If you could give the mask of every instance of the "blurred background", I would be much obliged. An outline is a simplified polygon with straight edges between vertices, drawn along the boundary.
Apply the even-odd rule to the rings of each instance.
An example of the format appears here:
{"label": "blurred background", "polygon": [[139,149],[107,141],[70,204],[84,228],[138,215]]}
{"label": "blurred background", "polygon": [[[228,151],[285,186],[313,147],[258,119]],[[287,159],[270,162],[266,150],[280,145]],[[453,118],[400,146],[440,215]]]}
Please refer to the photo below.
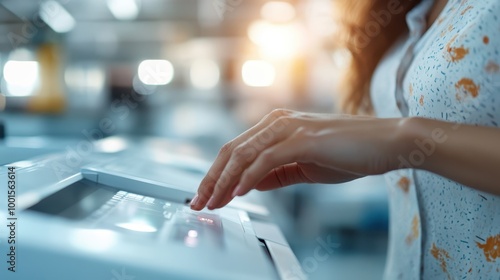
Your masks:
{"label": "blurred background", "polygon": [[[285,1],[239,0],[0,0],[0,138],[10,139],[9,148],[2,151],[5,158],[9,151],[12,160],[65,148],[67,143],[81,139],[97,139],[114,135],[146,136],[159,137],[189,142],[200,148],[200,157],[213,161],[220,146],[252,125],[272,109],[281,107],[305,111],[331,113],[335,111],[335,89],[339,75],[349,62],[349,51],[330,47],[336,26],[333,5],[336,0],[293,0]],[[295,186],[267,194],[276,222],[281,226],[309,277],[313,279],[376,279],[381,277],[384,268],[387,239],[387,200],[384,179],[371,177],[336,186]],[[313,259],[318,238],[335,240],[340,246],[325,260]]]}

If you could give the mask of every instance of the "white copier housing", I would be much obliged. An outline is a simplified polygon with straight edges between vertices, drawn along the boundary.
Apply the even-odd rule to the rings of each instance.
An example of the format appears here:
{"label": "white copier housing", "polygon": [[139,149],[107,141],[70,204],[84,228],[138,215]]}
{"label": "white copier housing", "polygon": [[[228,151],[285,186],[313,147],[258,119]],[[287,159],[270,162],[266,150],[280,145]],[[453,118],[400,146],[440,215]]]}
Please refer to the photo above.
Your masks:
{"label": "white copier housing", "polygon": [[[175,147],[164,151],[145,141],[139,143],[117,137],[94,142],[94,151],[79,158],[67,151],[38,157],[0,167],[0,248],[1,258],[0,279],[86,279],[126,280],[155,279],[306,279],[299,263],[279,229],[272,221],[265,206],[239,197],[227,207],[215,211],[203,210],[199,212],[190,210],[187,204],[194,194],[209,164],[194,157],[183,155]],[[9,263],[11,249],[7,239],[11,233],[7,226],[10,216],[7,197],[9,167],[15,167],[15,263]],[[104,148],[111,143],[126,143],[125,147],[109,153]],[[15,272],[8,270],[14,264]]]}

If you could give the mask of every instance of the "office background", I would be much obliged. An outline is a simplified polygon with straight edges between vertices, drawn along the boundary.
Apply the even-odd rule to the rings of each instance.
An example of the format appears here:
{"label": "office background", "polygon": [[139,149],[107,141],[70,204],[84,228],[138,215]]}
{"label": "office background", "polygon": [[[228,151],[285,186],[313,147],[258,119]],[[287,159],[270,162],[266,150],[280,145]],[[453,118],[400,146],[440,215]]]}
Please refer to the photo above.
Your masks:
{"label": "office background", "polygon": [[[201,159],[213,160],[220,146],[252,125],[272,109],[283,107],[297,110],[330,113],[335,112],[335,89],[341,73],[351,57],[347,50],[335,47],[335,18],[334,0],[300,0],[278,1],[250,0],[52,0],[45,1],[2,0],[0,6],[0,118],[5,139],[2,149],[2,164],[64,149],[82,139],[98,139],[109,136],[156,137],[194,144]],[[387,243],[387,197],[383,178],[371,177],[336,186],[319,186],[299,185],[265,194],[276,222],[280,225],[310,279],[376,279],[382,277]],[[319,239],[335,241],[339,246],[329,254],[327,259],[319,259],[313,254]]]}

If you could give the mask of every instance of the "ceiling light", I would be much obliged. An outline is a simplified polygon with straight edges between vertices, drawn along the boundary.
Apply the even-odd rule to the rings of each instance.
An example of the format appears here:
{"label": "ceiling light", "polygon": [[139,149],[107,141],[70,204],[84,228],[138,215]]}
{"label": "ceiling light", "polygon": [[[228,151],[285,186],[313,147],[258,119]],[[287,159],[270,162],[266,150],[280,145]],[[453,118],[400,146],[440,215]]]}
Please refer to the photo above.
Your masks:
{"label": "ceiling light", "polygon": [[136,0],[108,0],[107,3],[109,9],[115,18],[121,20],[132,20],[137,18],[139,11],[139,2]]}
{"label": "ceiling light", "polygon": [[65,33],[73,29],[75,25],[75,20],[67,10],[60,4],[56,1],[51,0],[41,3],[39,15],[42,20],[55,31],[59,33]]}
{"label": "ceiling light", "polygon": [[165,85],[171,82],[173,78],[174,74],[174,70],[173,66],[169,61],[165,60],[145,60],[140,63],[138,70],[138,76],[141,82],[147,85]]}

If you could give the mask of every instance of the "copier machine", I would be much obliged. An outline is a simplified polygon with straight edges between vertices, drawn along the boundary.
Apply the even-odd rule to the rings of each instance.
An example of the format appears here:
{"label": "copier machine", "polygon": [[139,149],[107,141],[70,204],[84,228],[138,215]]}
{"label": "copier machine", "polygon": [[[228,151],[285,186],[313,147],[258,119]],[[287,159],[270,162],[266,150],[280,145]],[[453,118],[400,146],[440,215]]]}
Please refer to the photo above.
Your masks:
{"label": "copier machine", "polygon": [[209,166],[207,162],[186,154],[183,146],[156,139],[136,140],[120,137],[111,137],[92,143],[78,143],[58,152],[8,164],[0,168],[0,279],[74,279],[139,280],[172,279],[306,279],[299,263],[279,229],[272,221],[266,208],[258,199],[251,200],[252,196],[238,198],[225,208],[212,211],[205,209],[199,212],[192,211],[188,204]]}

